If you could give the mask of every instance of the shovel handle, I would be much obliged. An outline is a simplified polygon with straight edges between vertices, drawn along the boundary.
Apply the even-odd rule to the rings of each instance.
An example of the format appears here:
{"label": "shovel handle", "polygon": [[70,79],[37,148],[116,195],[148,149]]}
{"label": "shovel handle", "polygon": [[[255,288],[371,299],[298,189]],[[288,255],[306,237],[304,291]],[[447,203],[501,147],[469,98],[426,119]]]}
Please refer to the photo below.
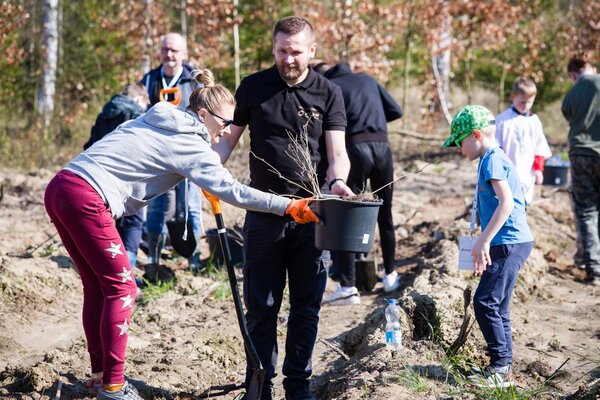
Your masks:
{"label": "shovel handle", "polygon": [[211,206],[212,211],[214,215],[221,214],[221,207],[219,198],[215,196],[203,189],[202,188],[202,192],[207,199],[208,199]]}

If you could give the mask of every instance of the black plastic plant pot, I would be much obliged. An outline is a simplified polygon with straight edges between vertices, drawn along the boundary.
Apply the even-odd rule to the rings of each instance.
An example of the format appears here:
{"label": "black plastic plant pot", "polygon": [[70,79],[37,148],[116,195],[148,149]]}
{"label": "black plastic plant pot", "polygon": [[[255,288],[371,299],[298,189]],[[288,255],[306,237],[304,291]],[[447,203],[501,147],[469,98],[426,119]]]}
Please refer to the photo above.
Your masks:
{"label": "black plastic plant pot", "polygon": [[372,249],[375,227],[379,208],[383,202],[382,200],[348,200],[337,197],[327,197],[316,201],[316,212],[320,220],[315,229],[315,244],[317,248],[325,250],[357,252],[368,252]]}
{"label": "black plastic plant pot", "polygon": [[569,166],[550,166],[546,165],[544,169],[543,176],[543,185],[560,186],[565,186],[568,182]]}
{"label": "black plastic plant pot", "polygon": [[[227,237],[229,244],[232,264],[237,265],[243,263],[243,239],[237,234],[227,229]],[[219,266],[226,265],[220,247],[220,241],[218,231],[217,229],[210,229],[206,231],[206,238],[211,256],[213,256]]]}

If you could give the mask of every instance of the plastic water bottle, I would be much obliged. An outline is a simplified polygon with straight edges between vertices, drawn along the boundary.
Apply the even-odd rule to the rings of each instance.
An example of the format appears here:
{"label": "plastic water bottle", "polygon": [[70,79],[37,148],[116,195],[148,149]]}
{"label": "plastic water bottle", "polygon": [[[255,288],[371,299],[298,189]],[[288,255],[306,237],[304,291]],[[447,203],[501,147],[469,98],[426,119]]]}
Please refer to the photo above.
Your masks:
{"label": "plastic water bottle", "polygon": [[402,348],[402,337],[400,321],[400,310],[397,304],[396,299],[388,299],[387,302],[388,304],[385,311],[385,316],[387,321],[386,326],[386,346],[389,350],[396,351]]}

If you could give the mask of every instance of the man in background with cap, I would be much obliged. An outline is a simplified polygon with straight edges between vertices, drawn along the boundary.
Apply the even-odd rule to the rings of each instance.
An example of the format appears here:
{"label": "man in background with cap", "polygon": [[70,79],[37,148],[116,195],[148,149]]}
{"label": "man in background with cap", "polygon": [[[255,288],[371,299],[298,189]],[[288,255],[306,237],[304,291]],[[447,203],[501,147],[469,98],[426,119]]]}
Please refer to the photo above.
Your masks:
{"label": "man in background with cap", "polygon": [[482,276],[473,300],[476,319],[486,341],[490,362],[486,368],[477,370],[468,378],[476,386],[494,388],[512,386],[512,338],[509,305],[519,270],[529,256],[533,246],[533,238],[526,219],[525,196],[517,173],[514,166],[506,154],[499,148],[495,138],[495,123],[493,115],[487,108],[477,105],[469,105],[460,110],[454,117],[451,124],[451,135],[442,147],[456,146],[464,157],[471,161],[479,159],[477,180],[471,220],[471,230],[473,234],[476,219],[480,223],[482,232],[472,248],[475,275]]}

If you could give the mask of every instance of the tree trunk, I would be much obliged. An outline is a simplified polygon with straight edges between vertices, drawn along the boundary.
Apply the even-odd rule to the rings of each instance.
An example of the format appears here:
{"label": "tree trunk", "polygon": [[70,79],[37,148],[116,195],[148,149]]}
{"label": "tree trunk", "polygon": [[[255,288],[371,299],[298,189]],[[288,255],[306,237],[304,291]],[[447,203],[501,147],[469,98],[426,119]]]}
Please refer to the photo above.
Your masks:
{"label": "tree trunk", "polygon": [[[352,11],[352,0],[344,0],[344,11],[342,17],[342,24],[345,25],[351,21]],[[352,35],[345,35],[344,47],[341,53],[341,60],[348,61],[350,53],[350,42],[352,39]]]}
{"label": "tree trunk", "polygon": [[41,75],[38,93],[38,113],[42,117],[44,129],[44,139],[46,139],[47,131],[50,124],[54,108],[54,101],[57,65],[58,41],[58,0],[44,0],[42,11],[42,55]]}
{"label": "tree trunk", "polygon": [[499,85],[498,101],[497,108],[497,113],[500,113],[504,108],[504,100],[505,92],[504,94],[507,74],[510,66],[503,62],[502,67],[502,73]]}
{"label": "tree trunk", "polygon": [[181,34],[186,40],[187,42],[188,38],[187,16],[186,10],[187,4],[187,0],[180,0],[180,8],[181,8],[180,12],[181,30]]}
{"label": "tree trunk", "polygon": [[235,78],[235,85],[236,89],[239,86],[241,78],[240,69],[240,60],[239,37],[239,32],[238,9],[238,0],[233,0],[233,29],[234,51],[234,56]]}
{"label": "tree trunk", "polygon": [[[407,110],[406,111],[409,89],[409,75],[411,54],[411,45],[413,25],[414,11],[414,3],[410,0],[410,8],[407,25],[407,30],[405,36],[405,43],[404,66],[403,91],[402,106],[402,111],[406,116]],[[402,127],[405,127],[407,122],[407,118],[402,118]]]}
{"label": "tree trunk", "polygon": [[432,67],[436,81],[437,97],[437,102],[433,105],[433,109],[442,111],[449,124],[451,120],[449,110],[452,107],[449,100],[450,93],[449,84],[451,69],[450,63],[452,35],[452,18],[449,13],[448,8],[448,2],[443,0],[442,8],[444,17],[439,32],[438,40],[433,45],[433,52]]}
{"label": "tree trunk", "polygon": [[467,104],[471,104],[472,102],[473,93],[471,77],[471,56],[470,51],[468,51],[465,57],[465,62],[464,60],[465,68],[465,85],[467,97]]}
{"label": "tree trunk", "polygon": [[152,10],[153,0],[145,0],[144,21],[144,26],[146,31],[145,36],[145,50],[142,57],[141,68],[144,74],[151,69],[153,47],[152,32],[151,25],[152,27]]}

